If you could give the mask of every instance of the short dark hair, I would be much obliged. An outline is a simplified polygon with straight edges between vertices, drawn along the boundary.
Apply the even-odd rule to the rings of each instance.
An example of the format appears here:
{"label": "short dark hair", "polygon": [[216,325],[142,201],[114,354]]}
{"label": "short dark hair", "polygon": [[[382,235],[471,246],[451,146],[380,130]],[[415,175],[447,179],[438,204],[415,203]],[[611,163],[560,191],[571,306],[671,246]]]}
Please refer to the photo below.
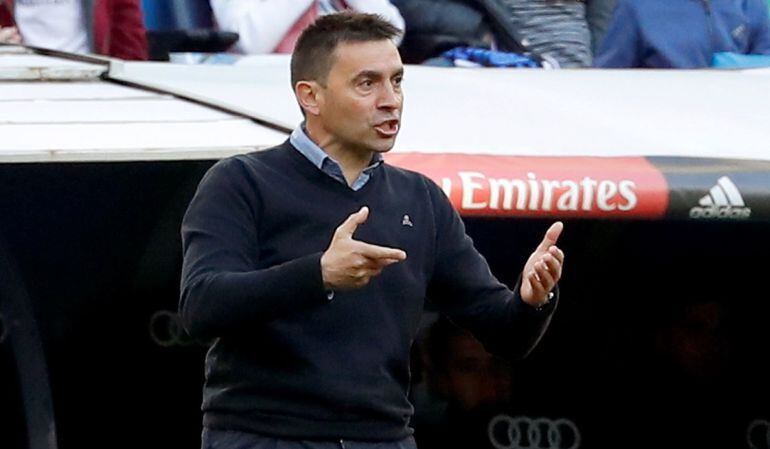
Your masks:
{"label": "short dark hair", "polygon": [[346,11],[320,17],[311,25],[304,30],[296,43],[291,60],[291,78],[292,88],[300,81],[306,81],[315,80],[324,85],[334,61],[334,52],[340,43],[355,42],[365,42],[385,40],[392,40],[400,35],[400,30],[377,15]]}

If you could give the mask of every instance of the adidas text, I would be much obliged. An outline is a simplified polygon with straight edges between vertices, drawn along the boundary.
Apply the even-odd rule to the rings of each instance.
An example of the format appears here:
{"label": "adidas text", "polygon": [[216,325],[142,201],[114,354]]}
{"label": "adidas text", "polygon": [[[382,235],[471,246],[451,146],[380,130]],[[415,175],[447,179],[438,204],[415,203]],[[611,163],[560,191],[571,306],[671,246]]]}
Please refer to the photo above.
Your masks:
{"label": "adidas text", "polygon": [[708,207],[693,207],[690,211],[690,217],[695,219],[702,218],[729,219],[750,219],[751,209],[747,207],[715,206],[710,206]]}

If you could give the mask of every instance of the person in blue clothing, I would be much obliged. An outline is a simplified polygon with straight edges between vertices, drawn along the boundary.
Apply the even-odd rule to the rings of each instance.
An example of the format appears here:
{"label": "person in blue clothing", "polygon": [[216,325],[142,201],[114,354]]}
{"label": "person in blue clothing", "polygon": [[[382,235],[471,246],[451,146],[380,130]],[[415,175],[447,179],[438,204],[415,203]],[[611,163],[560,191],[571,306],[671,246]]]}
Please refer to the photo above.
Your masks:
{"label": "person in blue clothing", "polygon": [[465,232],[464,225],[442,189],[423,175],[388,165],[380,156],[392,148],[401,125],[403,64],[393,41],[399,30],[374,14],[345,13],[322,16],[302,33],[295,47],[291,64],[292,87],[306,119],[283,144],[270,149],[224,159],[213,166],[203,178],[182,222],[183,260],[179,316],[190,335],[214,340],[206,356],[202,448],[233,449],[415,449],[409,422],[414,410],[408,399],[410,380],[410,352],[427,298],[458,325],[472,332],[490,352],[512,359],[523,357],[533,349],[547,328],[558,301],[556,285],[560,278],[565,254],[555,245],[564,225],[555,222],[525,264],[519,282],[511,289],[497,281]]}
{"label": "person in blue clothing", "polygon": [[711,66],[714,53],[729,52],[743,54],[770,54],[770,22],[766,0],[619,0],[611,23],[594,61],[594,66],[606,68],[699,68]]}

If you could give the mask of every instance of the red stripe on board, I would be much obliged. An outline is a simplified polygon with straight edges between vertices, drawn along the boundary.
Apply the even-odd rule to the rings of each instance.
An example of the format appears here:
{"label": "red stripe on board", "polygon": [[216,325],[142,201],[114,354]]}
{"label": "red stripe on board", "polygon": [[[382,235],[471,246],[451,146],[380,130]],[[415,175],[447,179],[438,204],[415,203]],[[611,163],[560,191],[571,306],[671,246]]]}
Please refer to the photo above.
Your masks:
{"label": "red stripe on board", "polygon": [[669,198],[668,185],[662,173],[645,158],[549,157],[526,157],[456,154],[389,153],[385,157],[390,164],[422,173],[434,180],[449,196],[453,204],[463,216],[505,216],[587,218],[632,218],[661,219],[667,211]]}

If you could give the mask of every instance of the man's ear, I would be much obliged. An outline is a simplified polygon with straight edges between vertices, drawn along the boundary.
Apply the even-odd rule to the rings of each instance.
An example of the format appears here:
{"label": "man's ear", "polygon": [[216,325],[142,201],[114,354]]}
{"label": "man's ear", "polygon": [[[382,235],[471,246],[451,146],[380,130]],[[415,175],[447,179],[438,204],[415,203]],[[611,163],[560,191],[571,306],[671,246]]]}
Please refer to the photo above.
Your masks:
{"label": "man's ear", "polygon": [[316,81],[298,81],[295,86],[295,94],[300,106],[305,112],[307,114],[314,115],[318,115],[320,110],[319,105],[319,97],[321,97],[320,86]]}

